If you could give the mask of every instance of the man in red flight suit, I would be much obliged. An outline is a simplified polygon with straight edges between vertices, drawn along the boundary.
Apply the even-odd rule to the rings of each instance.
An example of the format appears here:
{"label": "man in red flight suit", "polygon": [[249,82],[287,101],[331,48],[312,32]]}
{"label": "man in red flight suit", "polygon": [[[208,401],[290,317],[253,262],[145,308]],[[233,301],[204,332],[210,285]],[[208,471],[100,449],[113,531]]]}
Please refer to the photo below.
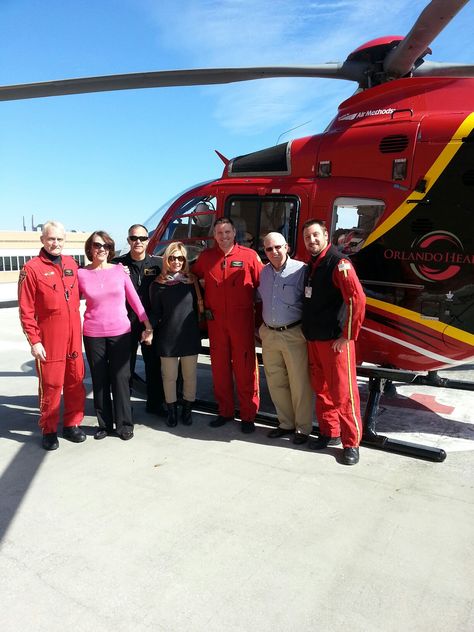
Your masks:
{"label": "man in red flight suit", "polygon": [[211,427],[218,427],[233,419],[235,408],[233,390],[233,373],[235,378],[240,407],[241,431],[248,434],[255,430],[254,421],[259,405],[258,369],[255,352],[255,330],[254,307],[255,292],[263,264],[255,251],[235,243],[236,231],[231,219],[223,217],[216,220],[214,227],[215,246],[202,252],[193,268],[193,272],[204,281],[204,293],[205,305],[208,311],[208,326],[212,372],[215,396],[219,409],[218,417],[209,423]]}
{"label": "man in red flight suit", "polygon": [[329,243],[329,235],[324,221],[314,219],[306,221],[303,227],[303,235],[306,248],[311,255],[305,285],[305,295],[303,303],[302,330],[308,342],[308,353],[311,381],[316,397],[316,413],[320,431],[319,438],[308,447],[317,450],[340,444],[342,439],[344,464],[353,465],[359,461],[359,446],[362,435],[359,395],[356,376],[355,344],[365,315],[365,296],[357,275],[350,261]]}
{"label": "man in red flight suit", "polygon": [[65,229],[59,222],[50,221],[43,225],[41,240],[43,246],[38,256],[28,261],[20,272],[18,292],[20,321],[24,332],[31,346],[31,352],[36,361],[36,366],[39,382],[40,426],[43,434],[42,443],[44,450],[54,450],[58,448],[57,430],[60,413],[61,391],[64,397],[63,437],[78,444],[86,439],[84,431],[79,427],[84,415],[85,391],[83,384],[84,366],[82,351],[81,324],[79,308],[80,303],[77,279],[77,263],[72,257],[61,254],[64,245]]}

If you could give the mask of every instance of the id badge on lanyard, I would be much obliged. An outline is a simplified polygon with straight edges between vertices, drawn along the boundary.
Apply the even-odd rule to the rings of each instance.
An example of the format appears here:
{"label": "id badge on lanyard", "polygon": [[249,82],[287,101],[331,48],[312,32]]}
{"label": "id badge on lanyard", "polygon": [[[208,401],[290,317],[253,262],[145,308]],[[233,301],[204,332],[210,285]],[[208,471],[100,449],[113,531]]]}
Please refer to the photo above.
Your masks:
{"label": "id badge on lanyard", "polygon": [[310,299],[312,296],[312,287],[308,285],[306,286],[305,287],[305,298],[306,298]]}

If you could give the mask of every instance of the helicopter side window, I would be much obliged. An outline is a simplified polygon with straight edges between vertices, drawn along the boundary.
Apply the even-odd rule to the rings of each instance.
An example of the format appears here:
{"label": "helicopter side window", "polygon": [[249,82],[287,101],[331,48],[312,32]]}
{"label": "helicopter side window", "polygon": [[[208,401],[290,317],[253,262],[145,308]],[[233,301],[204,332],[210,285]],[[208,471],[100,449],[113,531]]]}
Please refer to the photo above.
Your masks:
{"label": "helicopter side window", "polygon": [[368,236],[373,231],[385,209],[384,201],[358,198],[337,198],[334,204],[331,237],[332,242],[343,254],[352,254],[360,250]]}
{"label": "helicopter side window", "polygon": [[236,241],[240,244],[257,250],[262,258],[265,258],[263,243],[264,236],[270,232],[274,231],[282,233],[290,246],[294,249],[296,239],[296,216],[298,208],[298,198],[288,196],[275,196],[263,198],[259,196],[241,196],[228,198],[226,205],[226,215],[233,220],[236,230]]}

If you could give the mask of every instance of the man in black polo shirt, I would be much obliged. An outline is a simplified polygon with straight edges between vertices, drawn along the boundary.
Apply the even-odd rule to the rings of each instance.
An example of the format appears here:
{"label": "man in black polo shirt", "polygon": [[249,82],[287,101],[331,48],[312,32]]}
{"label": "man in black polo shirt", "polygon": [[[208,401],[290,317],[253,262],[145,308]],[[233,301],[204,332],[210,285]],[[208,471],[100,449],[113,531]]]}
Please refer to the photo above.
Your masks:
{"label": "man in black polo shirt", "polygon": [[[140,224],[134,224],[129,228],[127,241],[130,247],[130,252],[114,259],[114,263],[120,263],[128,268],[130,272],[130,277],[144,307],[148,315],[151,311],[149,293],[149,287],[161,271],[158,258],[146,253],[149,238],[147,228]],[[167,412],[164,407],[164,396],[162,380],[160,359],[152,347],[141,343],[141,349],[145,367],[147,395],[146,409],[148,413],[166,416]],[[141,334],[144,327],[132,309],[128,307],[128,315],[131,322],[131,376],[133,377],[135,369],[138,345],[141,340]]]}

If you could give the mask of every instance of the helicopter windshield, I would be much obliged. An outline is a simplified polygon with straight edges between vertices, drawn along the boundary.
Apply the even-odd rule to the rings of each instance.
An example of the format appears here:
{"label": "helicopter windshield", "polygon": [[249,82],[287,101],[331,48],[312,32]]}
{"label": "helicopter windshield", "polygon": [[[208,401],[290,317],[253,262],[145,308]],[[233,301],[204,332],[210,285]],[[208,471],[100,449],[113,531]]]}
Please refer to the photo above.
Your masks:
{"label": "helicopter windshield", "polygon": [[166,212],[177,200],[188,192],[199,187],[209,184],[213,180],[209,180],[201,183],[195,184],[192,186],[185,189],[181,192],[174,196],[160,207],[144,222],[144,226],[146,227],[149,232],[150,237],[156,228],[159,224],[162,218]]}
{"label": "helicopter windshield", "polygon": [[212,230],[216,212],[216,199],[211,196],[201,194],[184,200],[174,211],[171,221],[167,225],[160,241],[157,245],[154,252],[155,255],[162,255],[167,245],[171,242],[179,241],[185,243],[188,253],[189,261],[195,260],[201,251],[207,247],[213,244],[212,235]]}

